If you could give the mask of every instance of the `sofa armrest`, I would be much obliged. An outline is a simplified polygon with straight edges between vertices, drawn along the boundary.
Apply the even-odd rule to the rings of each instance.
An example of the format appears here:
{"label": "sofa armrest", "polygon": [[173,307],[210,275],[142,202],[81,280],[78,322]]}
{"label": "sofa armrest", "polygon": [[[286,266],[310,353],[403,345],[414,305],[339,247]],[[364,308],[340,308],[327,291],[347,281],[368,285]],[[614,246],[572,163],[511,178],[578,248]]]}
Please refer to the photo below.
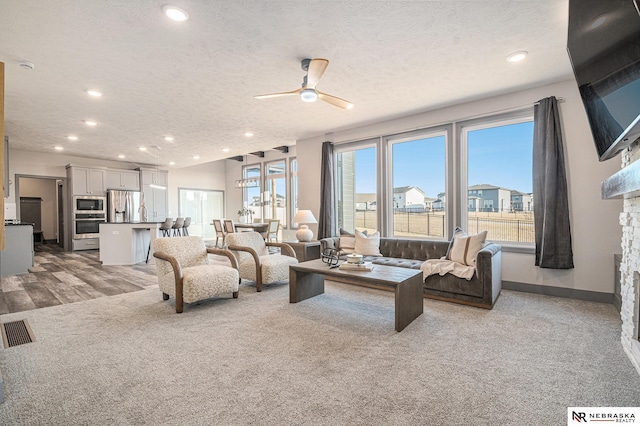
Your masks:
{"label": "sofa armrest", "polygon": [[502,248],[499,244],[493,243],[489,243],[478,252],[476,266],[476,274],[483,284],[483,302],[492,307],[501,291],[502,280],[501,275],[501,260]]}
{"label": "sofa armrest", "polygon": [[330,249],[339,250],[340,237],[331,237],[327,238],[324,238],[320,240],[321,246],[321,253],[324,253],[326,249]]}

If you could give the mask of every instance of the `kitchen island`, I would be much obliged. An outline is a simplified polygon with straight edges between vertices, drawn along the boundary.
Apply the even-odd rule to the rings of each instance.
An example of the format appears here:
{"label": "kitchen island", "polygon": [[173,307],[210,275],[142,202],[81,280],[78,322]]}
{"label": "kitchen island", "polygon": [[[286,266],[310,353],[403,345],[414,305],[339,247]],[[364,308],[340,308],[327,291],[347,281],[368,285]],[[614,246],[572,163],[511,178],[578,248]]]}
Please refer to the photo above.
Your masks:
{"label": "kitchen island", "polygon": [[159,228],[162,222],[117,222],[115,223],[101,223],[99,235],[100,253],[100,260],[103,265],[133,265],[139,263],[145,262],[149,252],[148,263],[155,263],[152,253],[149,250],[150,245],[160,234]]}

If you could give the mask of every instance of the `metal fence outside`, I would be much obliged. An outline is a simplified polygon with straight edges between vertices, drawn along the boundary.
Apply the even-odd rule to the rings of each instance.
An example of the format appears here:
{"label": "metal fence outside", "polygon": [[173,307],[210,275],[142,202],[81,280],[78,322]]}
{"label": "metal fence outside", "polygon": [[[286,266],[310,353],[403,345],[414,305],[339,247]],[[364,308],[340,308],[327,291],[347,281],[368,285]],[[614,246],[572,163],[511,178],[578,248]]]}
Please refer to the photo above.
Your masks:
{"label": "metal fence outside", "polygon": [[[534,222],[532,216],[519,213],[485,213],[477,214],[473,212],[468,215],[467,232],[474,234],[486,230],[488,231],[487,239],[497,241],[526,242],[534,242]],[[446,230],[445,214],[437,212],[394,211],[393,230],[395,236],[431,237],[444,238]],[[357,210],[355,217],[356,227],[360,229],[377,230],[377,210]]]}

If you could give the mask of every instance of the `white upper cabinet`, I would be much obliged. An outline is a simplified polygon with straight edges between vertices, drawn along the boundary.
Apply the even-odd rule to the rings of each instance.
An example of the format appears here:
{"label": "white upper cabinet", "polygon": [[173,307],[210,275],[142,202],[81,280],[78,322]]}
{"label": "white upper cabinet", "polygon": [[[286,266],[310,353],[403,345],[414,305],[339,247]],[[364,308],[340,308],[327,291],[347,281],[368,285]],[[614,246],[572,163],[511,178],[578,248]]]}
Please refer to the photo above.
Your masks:
{"label": "white upper cabinet", "polygon": [[138,171],[118,170],[108,170],[106,173],[106,189],[112,189],[125,190],[140,191],[140,175]]}

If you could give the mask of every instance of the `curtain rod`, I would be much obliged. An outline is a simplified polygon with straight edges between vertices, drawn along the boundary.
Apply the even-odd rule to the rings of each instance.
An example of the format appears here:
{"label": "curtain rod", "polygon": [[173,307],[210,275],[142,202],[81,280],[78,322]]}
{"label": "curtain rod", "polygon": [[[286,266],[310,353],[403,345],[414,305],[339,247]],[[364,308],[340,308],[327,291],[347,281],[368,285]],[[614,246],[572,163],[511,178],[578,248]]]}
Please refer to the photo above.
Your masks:
{"label": "curtain rod", "polygon": [[[564,98],[560,97],[558,97],[556,98],[557,102],[564,102]],[[534,105],[539,105],[539,101],[537,102],[535,102]]]}

